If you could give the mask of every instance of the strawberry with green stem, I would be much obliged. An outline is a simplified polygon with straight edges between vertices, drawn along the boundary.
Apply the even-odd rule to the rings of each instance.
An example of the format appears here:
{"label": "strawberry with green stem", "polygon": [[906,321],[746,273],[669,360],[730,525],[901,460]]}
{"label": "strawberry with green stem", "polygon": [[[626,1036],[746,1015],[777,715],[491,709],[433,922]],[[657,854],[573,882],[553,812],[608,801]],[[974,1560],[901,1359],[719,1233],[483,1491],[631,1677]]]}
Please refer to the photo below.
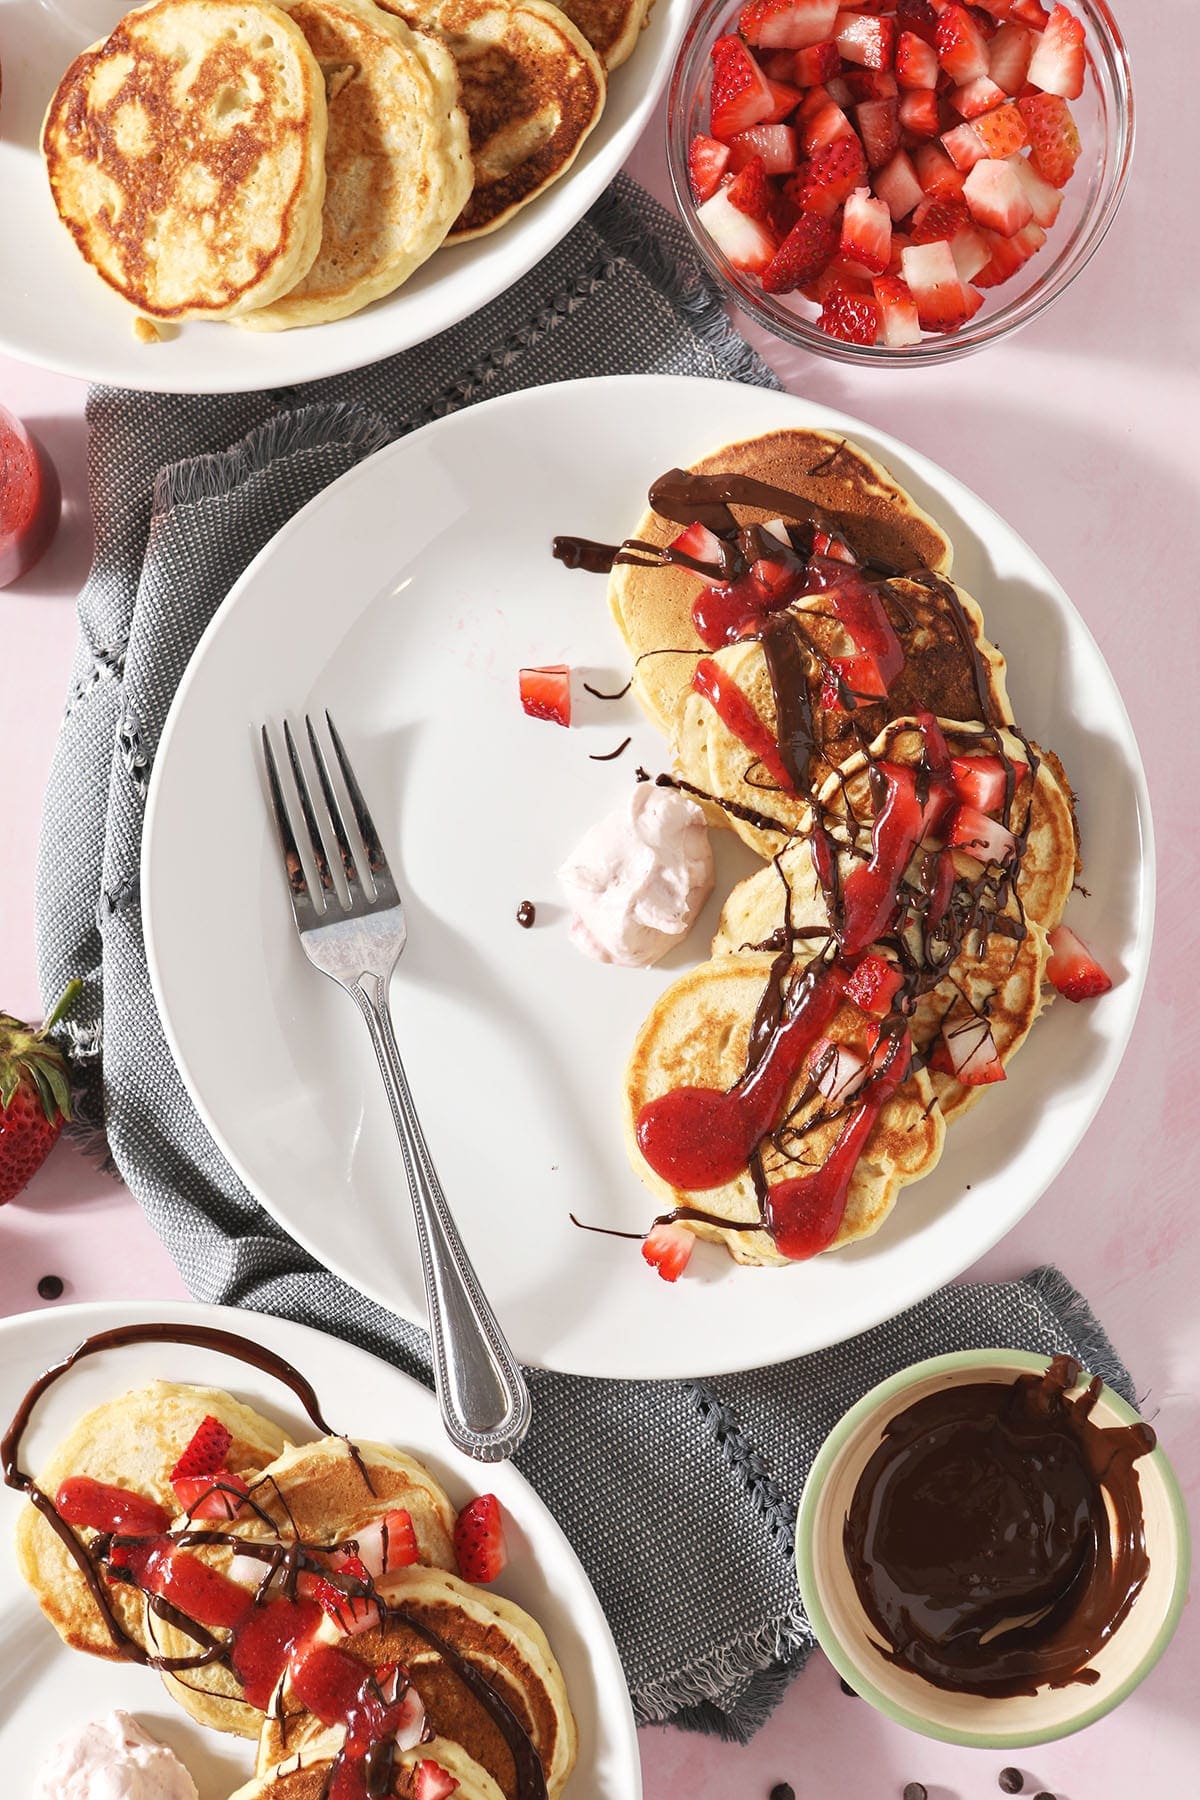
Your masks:
{"label": "strawberry with green stem", "polygon": [[71,1113],[69,1073],[64,1053],[49,1037],[82,989],[81,981],[70,981],[56,1007],[38,1030],[0,1012],[0,1204],[6,1203],[22,1191],[45,1160]]}

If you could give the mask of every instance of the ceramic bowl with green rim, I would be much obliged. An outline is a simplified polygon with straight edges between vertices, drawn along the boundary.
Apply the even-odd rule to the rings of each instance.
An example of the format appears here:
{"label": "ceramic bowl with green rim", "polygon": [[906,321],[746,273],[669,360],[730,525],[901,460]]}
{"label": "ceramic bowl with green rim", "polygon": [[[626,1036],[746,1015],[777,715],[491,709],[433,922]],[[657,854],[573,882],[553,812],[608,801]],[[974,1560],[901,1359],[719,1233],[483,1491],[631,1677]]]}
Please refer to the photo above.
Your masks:
{"label": "ceramic bowl with green rim", "polygon": [[[891,1418],[934,1391],[981,1382],[1011,1382],[1019,1373],[1046,1371],[1050,1358],[1012,1350],[981,1350],[942,1356],[914,1365],[876,1387],[845,1415],[823,1444],[806,1483],[798,1517],[796,1544],[799,1586],[816,1638],[846,1683],[883,1714],[922,1734],[953,1743],[999,1750],[1046,1743],[1078,1731],[1113,1709],[1141,1682],[1163,1653],[1178,1623],[1188,1586],[1190,1551],[1186,1513],[1176,1478],[1161,1448],[1136,1461],[1150,1573],[1126,1617],[1089,1665],[1098,1673],[1097,1682],[1039,1689],[1036,1695],[998,1698],[944,1690],[889,1660],[879,1647],[879,1633],[863,1609],[843,1551],[843,1526],[860,1476]],[[1106,1386],[1094,1407],[1092,1421],[1104,1427],[1135,1423],[1138,1415]]]}

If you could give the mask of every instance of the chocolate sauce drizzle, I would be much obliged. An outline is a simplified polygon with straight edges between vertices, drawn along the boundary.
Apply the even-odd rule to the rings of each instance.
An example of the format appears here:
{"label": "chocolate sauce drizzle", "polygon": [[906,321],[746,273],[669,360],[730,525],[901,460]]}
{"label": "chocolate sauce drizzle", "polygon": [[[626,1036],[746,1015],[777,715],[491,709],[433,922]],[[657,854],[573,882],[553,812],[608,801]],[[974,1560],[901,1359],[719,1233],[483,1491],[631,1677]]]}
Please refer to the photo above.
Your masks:
{"label": "chocolate sauce drizzle", "polygon": [[[47,1390],[87,1356],[140,1343],[174,1343],[214,1350],[268,1374],[288,1387],[320,1434],[341,1437],[370,1492],[375,1492],[358,1448],[325,1420],[313,1385],[286,1359],[240,1334],[214,1327],[150,1323],[112,1328],[89,1336],[37,1378],[25,1395],[0,1443],[4,1485],[26,1494],[58,1536],[84,1578],[115,1649],[126,1660],[174,1674],[217,1664],[230,1667],[228,1642],[156,1595],[146,1594],[149,1610],[201,1646],[195,1653],[170,1658],[148,1650],[126,1631],[112,1604],[101,1571],[112,1549],[135,1546],[145,1539],[130,1533],[101,1533],[87,1544],[60,1515],[54,1501],[19,1464],[21,1443],[37,1405]],[[409,1609],[386,1604],[371,1581],[342,1576],[318,1559],[335,1546],[280,1540],[270,1544],[205,1527],[171,1534],[180,1549],[204,1545],[234,1547],[239,1554],[262,1560],[267,1566],[254,1603],[263,1603],[274,1578],[282,1572],[284,1591],[294,1598],[299,1573],[306,1565],[351,1596],[367,1598],[429,1643],[486,1710],[510,1750],[516,1772],[517,1800],[546,1800],[545,1772],[533,1742],[503,1697],[470,1661]],[[372,1756],[367,1772],[369,1794],[385,1766],[390,1775],[390,1755]],[[276,1523],[252,1494],[236,1496],[273,1530]]]}

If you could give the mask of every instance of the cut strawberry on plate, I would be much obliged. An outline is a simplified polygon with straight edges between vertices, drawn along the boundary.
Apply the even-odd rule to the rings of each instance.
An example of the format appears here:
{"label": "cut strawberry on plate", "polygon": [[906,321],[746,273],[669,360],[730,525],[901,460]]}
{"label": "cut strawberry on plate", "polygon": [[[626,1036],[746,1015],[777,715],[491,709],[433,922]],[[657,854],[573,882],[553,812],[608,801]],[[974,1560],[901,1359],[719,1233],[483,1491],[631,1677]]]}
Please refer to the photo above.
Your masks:
{"label": "cut strawberry on plate", "polygon": [[699,562],[711,565],[720,565],[722,561],[722,543],[710,529],[696,521],[688,526],[672,540],[671,548]]}
{"label": "cut strawberry on plate", "polygon": [[522,668],[519,673],[519,691],[523,710],[532,718],[548,720],[568,727],[571,722],[570,670],[567,665],[560,664],[536,668]]}
{"label": "cut strawberry on plate", "polygon": [[495,1580],[507,1564],[508,1558],[500,1503],[494,1495],[484,1494],[470,1501],[459,1513],[454,1532],[454,1545],[461,1576],[469,1582],[485,1584]]}
{"label": "cut strawberry on plate", "polygon": [[838,231],[832,220],[810,212],[803,212],[760,277],[764,291],[773,295],[791,292],[811,282],[827,268],[838,248]]}
{"label": "cut strawberry on plate", "polygon": [[1068,926],[1060,925],[1048,934],[1052,953],[1047,968],[1047,976],[1053,986],[1068,1000],[1078,1002],[1098,996],[1112,989],[1113,981],[1081,939]]}
{"label": "cut strawberry on plate", "polygon": [[775,105],[768,80],[739,37],[727,36],[717,40],[712,49],[713,71],[710,104],[710,128],[713,138],[725,141],[769,117]]}
{"label": "cut strawberry on plate", "polygon": [[179,1505],[190,1520],[234,1519],[241,1509],[242,1500],[249,1492],[249,1486],[241,1476],[222,1467],[211,1474],[174,1477],[172,1484]]}
{"label": "cut strawberry on plate", "polygon": [[863,1011],[881,1019],[890,1012],[893,1002],[903,983],[903,971],[895,964],[873,952],[867,952],[842,978],[844,993]]}
{"label": "cut strawberry on plate", "polygon": [[692,140],[688,154],[688,173],[693,196],[698,203],[708,199],[717,189],[729,166],[731,155],[729,147],[706,135],[698,134]]}
{"label": "cut strawberry on plate", "polygon": [[965,1086],[982,1086],[1005,1080],[1006,1075],[987,1020],[972,1012],[959,1019],[945,1022],[930,1059],[931,1066],[940,1072],[950,1074]]}
{"label": "cut strawberry on plate", "polygon": [[414,1800],[448,1800],[459,1788],[459,1782],[441,1766],[430,1759],[424,1757],[415,1767]]}
{"label": "cut strawberry on plate", "polygon": [[1016,855],[1017,843],[1013,833],[998,820],[990,817],[972,806],[960,803],[951,819],[946,839],[950,846],[960,849],[975,860],[986,865],[1004,865]]}
{"label": "cut strawberry on plate", "polygon": [[663,1280],[674,1283],[686,1268],[695,1244],[695,1235],[678,1223],[662,1222],[653,1226],[643,1241],[641,1251],[643,1258],[654,1268]]}
{"label": "cut strawberry on plate", "polygon": [[998,755],[975,754],[953,758],[951,768],[955,788],[962,802],[984,814],[1000,812],[1004,806],[1008,791],[1008,776],[1011,767],[1013,793],[1017,790],[1027,774],[1027,764],[1013,760],[1010,764]]}
{"label": "cut strawberry on plate", "polygon": [[1062,5],[1056,5],[1040,38],[1035,44],[1027,73],[1027,81],[1045,93],[1068,99],[1078,98],[1083,90],[1085,72],[1084,25]]}
{"label": "cut strawberry on plate", "polygon": [[392,1508],[380,1518],[358,1529],[352,1542],[353,1547],[340,1548],[331,1556],[331,1567],[339,1570],[351,1567],[356,1563],[366,1576],[376,1579],[399,1568],[410,1566],[419,1560],[419,1549],[411,1516],[406,1509]]}
{"label": "cut strawberry on plate", "polygon": [[172,1483],[184,1477],[211,1475],[223,1467],[232,1443],[232,1435],[226,1427],[212,1415],[207,1415],[197,1427],[169,1477]]}

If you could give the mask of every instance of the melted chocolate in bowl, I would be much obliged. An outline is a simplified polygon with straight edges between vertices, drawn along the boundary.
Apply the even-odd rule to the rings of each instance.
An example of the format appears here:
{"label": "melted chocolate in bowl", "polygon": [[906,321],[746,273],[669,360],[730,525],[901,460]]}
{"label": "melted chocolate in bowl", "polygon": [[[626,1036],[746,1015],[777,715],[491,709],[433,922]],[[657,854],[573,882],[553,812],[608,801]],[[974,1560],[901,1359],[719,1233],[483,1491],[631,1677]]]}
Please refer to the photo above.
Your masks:
{"label": "melted chocolate in bowl", "polygon": [[893,1415],[858,1479],[844,1522],[844,1548],[854,1586],[888,1660],[943,1689],[990,1697],[1034,1695],[1042,1689],[1100,1680],[1091,1663],[1121,1625],[1147,1581],[1150,1569],[1137,1460],[1155,1448],[1155,1433],[1143,1423],[1102,1427],[1091,1418],[1102,1387],[1097,1377],[1077,1399],[1068,1398],[1081,1376],[1078,1362],[1057,1355],[1045,1373],[938,1388]]}

